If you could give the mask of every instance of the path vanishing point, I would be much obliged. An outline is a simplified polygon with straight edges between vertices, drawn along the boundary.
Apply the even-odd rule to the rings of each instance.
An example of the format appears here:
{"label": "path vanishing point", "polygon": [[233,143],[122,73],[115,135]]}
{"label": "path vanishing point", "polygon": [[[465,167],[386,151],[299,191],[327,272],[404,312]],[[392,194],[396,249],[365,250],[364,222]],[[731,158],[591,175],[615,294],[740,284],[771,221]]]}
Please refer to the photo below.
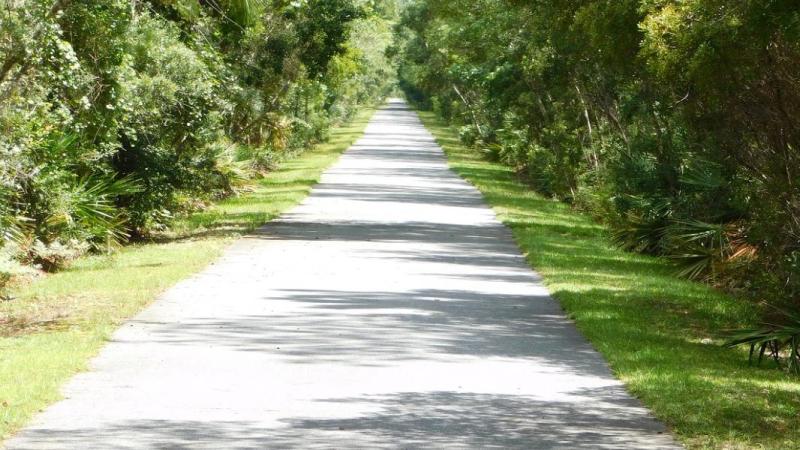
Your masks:
{"label": "path vanishing point", "polygon": [[91,364],[91,370],[74,377],[64,388],[65,399],[48,408],[6,445],[9,449],[216,448],[387,448],[664,449],[679,448],[668,432],[611,374],[605,361],[582,337],[525,262],[508,229],[498,221],[477,190],[449,170],[442,151],[414,113],[401,100],[393,100],[373,116],[364,136],[332,166],[302,204],[230,247],[218,262],[169,290],[150,307],[123,326]]}

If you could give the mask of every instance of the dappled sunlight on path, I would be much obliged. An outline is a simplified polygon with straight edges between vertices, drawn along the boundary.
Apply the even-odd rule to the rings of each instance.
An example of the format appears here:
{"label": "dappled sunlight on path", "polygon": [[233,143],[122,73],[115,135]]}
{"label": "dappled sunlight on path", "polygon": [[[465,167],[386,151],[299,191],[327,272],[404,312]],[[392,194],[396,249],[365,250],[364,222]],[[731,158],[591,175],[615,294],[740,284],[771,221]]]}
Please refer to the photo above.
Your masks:
{"label": "dappled sunlight on path", "polygon": [[528,267],[509,233],[484,203],[478,191],[449,171],[441,151],[405,104],[395,100],[375,115],[365,134],[323,178],[303,204],[233,245],[215,265],[170,290],[154,305],[118,331],[88,372],[77,376],[66,389],[67,398],[40,415],[33,425],[7,444],[12,448],[353,448],[467,447],[486,448],[675,448],[667,431],[612,376],[604,361],[579,334]]}

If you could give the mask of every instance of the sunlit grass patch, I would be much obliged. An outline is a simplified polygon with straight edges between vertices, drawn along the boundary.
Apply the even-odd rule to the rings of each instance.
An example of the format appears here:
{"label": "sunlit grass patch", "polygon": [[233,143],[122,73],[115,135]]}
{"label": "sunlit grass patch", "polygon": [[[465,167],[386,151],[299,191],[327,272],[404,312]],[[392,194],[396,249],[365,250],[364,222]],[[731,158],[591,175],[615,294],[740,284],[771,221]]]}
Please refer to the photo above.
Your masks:
{"label": "sunlit grass patch", "polygon": [[78,260],[67,270],[44,277],[16,290],[12,301],[0,302],[0,439],[5,438],[18,429],[37,411],[60,398],[59,388],[71,375],[86,368],[88,362],[122,321],[134,315],[170,286],[200,270],[216,258],[233,239],[260,226],[301,201],[310,191],[322,172],[361,135],[373,110],[364,110],[349,124],[333,130],[329,142],[316,146],[299,157],[282,163],[277,169],[255,183],[250,193],[223,201],[176,224],[170,238],[163,242],[132,245],[110,256],[92,256]]}
{"label": "sunlit grass patch", "polygon": [[667,423],[679,439],[690,448],[744,449],[759,448],[800,448],[800,381],[772,369],[749,367],[743,350],[722,348],[724,331],[752,324],[757,315],[751,304],[723,294],[704,285],[677,278],[673,267],[660,259],[622,251],[612,246],[604,228],[588,217],[574,212],[566,205],[543,198],[519,181],[511,168],[485,160],[478,152],[461,146],[455,132],[429,113],[421,112],[422,120],[445,150],[452,168],[478,188],[503,222],[510,228],[531,266],[543,276],[545,283],[583,333],[606,358],[616,376],[662,420]]}

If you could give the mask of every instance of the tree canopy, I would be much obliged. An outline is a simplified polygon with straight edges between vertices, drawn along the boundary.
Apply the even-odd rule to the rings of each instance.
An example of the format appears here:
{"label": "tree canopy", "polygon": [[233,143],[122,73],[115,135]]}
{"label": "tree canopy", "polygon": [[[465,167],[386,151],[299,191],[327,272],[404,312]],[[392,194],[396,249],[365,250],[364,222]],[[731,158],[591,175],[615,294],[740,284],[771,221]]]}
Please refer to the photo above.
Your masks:
{"label": "tree canopy", "polygon": [[617,243],[629,249],[667,256],[678,262],[684,275],[741,290],[776,305],[800,305],[800,127],[800,12],[794,2],[717,0],[661,1],[630,0],[552,1],[429,0],[412,2],[403,14],[391,52],[399,61],[399,82],[409,98],[461,126],[462,140],[514,167],[540,192],[575,205],[611,225]]}

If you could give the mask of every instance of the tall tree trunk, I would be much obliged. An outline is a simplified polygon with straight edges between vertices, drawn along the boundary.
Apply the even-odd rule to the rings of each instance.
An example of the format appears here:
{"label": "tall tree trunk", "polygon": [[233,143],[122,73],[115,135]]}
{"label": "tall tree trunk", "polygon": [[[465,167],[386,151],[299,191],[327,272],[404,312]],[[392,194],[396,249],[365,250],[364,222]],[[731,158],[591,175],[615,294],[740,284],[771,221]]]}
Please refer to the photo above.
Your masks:
{"label": "tall tree trunk", "polygon": [[460,98],[471,115],[473,123],[477,130],[480,136],[483,137],[483,133],[478,120],[475,112],[471,105],[460,91],[456,85],[457,84],[452,84],[453,89]]}
{"label": "tall tree trunk", "polygon": [[594,142],[594,138],[593,127],[590,118],[588,108],[581,91],[577,82],[574,85],[583,109],[583,115],[585,119],[589,135],[589,144],[593,165],[595,170],[599,170],[599,159],[597,155]]}

